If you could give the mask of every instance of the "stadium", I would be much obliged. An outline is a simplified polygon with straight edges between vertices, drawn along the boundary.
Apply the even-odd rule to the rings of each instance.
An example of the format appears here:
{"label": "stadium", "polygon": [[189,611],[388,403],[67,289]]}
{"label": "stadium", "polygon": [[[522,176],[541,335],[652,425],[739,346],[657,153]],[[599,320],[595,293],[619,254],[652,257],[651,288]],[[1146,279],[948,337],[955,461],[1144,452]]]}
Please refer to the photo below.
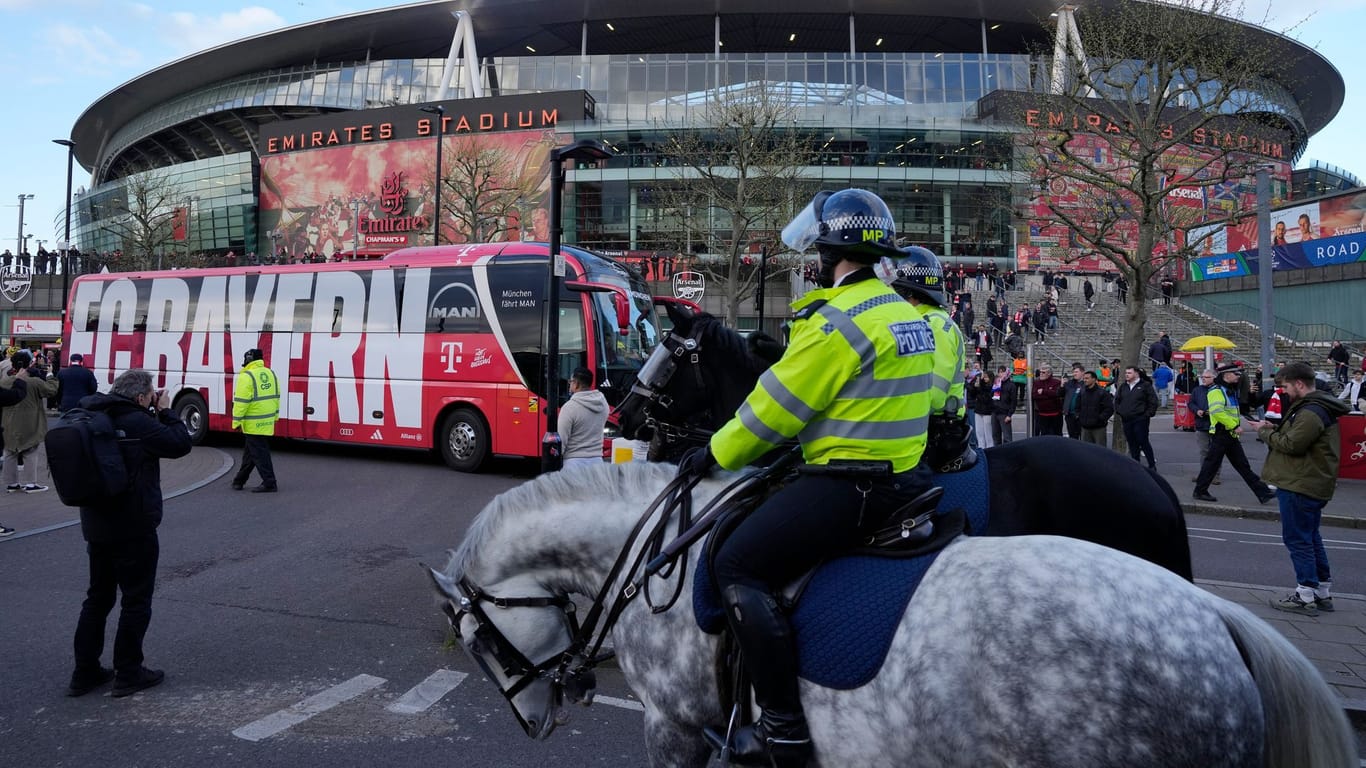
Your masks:
{"label": "stadium", "polygon": [[[303,24],[227,44],[165,65],[114,89],[84,110],[71,131],[76,161],[91,173],[89,188],[77,198],[72,240],[85,253],[113,253],[126,245],[113,221],[145,201],[148,185],[173,190],[154,204],[176,210],[176,237],[163,246],[168,254],[365,256],[389,248],[430,243],[433,106],[474,119],[503,115],[488,135],[521,166],[527,191],[494,215],[465,227],[466,237],[544,237],[544,177],[536,166],[549,145],[586,137],[601,140],[617,154],[606,161],[569,168],[565,186],[566,241],[616,254],[708,253],[711,233],[730,230],[714,211],[666,209],[657,191],[677,175],[661,145],[679,126],[701,131],[705,105],[714,95],[762,88],[792,106],[797,124],[820,139],[803,176],[817,185],[870,187],[889,201],[900,232],[952,258],[1015,264],[1022,253],[1057,241],[1022,222],[1018,193],[1029,182],[1012,141],[1017,128],[989,114],[1002,94],[1028,97],[1048,89],[1048,64],[1037,52],[1052,47],[1073,7],[1038,0],[988,0],[968,5],[906,0],[852,0],[837,7],[809,0],[718,0],[714,3],[520,0],[461,0],[417,3]],[[1312,135],[1332,120],[1344,101],[1344,82],[1335,68],[1313,50],[1278,33],[1229,20],[1285,62],[1280,79],[1266,78],[1258,96],[1274,113],[1280,135],[1276,175],[1287,198],[1291,167]]]}

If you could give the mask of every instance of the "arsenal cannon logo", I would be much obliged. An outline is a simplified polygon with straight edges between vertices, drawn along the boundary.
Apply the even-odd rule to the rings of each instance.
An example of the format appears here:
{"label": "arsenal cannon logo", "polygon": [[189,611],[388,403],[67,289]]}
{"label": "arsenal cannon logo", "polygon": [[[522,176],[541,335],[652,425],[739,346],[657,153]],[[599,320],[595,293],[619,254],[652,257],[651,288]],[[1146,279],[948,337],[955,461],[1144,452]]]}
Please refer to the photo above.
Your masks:
{"label": "arsenal cannon logo", "polygon": [[0,273],[0,294],[13,303],[18,303],[29,293],[32,282],[32,276],[31,267],[24,265],[7,266]]}

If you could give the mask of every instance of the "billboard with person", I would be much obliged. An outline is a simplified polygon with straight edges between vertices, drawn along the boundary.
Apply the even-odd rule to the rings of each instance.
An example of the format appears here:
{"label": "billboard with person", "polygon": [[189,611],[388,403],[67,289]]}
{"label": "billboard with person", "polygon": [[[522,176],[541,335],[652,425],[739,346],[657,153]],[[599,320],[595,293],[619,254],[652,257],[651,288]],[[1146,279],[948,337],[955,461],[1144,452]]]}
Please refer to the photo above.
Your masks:
{"label": "billboard with person", "polygon": [[[1273,268],[1276,272],[1366,261],[1366,194],[1360,190],[1307,203],[1289,205],[1273,210],[1270,215]],[[1188,232],[1188,237],[1201,255],[1191,260],[1190,279],[1199,281],[1259,274],[1258,220],[1254,215],[1230,223],[1194,228]]]}

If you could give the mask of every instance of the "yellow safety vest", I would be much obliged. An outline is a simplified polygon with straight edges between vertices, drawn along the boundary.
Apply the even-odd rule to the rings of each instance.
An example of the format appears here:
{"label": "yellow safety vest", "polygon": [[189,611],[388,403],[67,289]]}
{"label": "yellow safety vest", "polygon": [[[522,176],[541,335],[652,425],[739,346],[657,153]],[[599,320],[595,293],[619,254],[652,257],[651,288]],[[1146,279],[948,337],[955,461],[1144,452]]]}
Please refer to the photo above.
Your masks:
{"label": "yellow safety vest", "polygon": [[1236,397],[1230,398],[1226,390],[1221,386],[1217,385],[1209,387],[1207,397],[1210,425],[1209,432],[1212,434],[1216,432],[1218,426],[1222,425],[1230,433],[1239,427],[1241,420],[1240,411]]}
{"label": "yellow safety vest", "polygon": [[851,281],[834,288],[814,290],[791,305],[797,316],[792,326],[791,343],[783,357],[766,371],[733,418],[711,437],[710,448],[720,467],[736,470],[787,440],[798,438],[807,463],[824,465],[832,460],[889,460],[897,473],[915,469],[925,448],[934,368],[935,336],[918,311],[868,271],[865,279],[856,273]]}
{"label": "yellow safety vest", "polygon": [[277,376],[260,360],[254,360],[246,365],[236,376],[233,409],[233,428],[241,427],[244,434],[273,435],[275,422],[279,411],[279,390]]}
{"label": "yellow safety vest", "polygon": [[965,362],[964,339],[958,326],[944,309],[924,302],[916,307],[929,325],[935,339],[935,357],[931,413],[942,413],[948,396],[955,397],[960,404],[957,413],[960,418],[966,413],[964,371]]}

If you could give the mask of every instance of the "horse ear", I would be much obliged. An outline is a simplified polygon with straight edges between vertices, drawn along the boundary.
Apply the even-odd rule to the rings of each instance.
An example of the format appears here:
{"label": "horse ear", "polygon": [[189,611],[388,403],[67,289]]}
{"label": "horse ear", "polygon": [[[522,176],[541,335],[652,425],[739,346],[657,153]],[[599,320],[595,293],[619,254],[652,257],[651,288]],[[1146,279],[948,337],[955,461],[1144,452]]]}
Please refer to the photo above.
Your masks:
{"label": "horse ear", "polygon": [[685,332],[690,328],[692,322],[696,317],[695,313],[686,305],[675,303],[669,303],[665,305],[666,313],[670,319],[674,327],[679,328]]}
{"label": "horse ear", "polygon": [[418,563],[426,572],[437,592],[445,598],[449,600],[456,600],[456,594],[455,596],[456,587],[453,579],[443,572],[438,571],[422,563]]}

